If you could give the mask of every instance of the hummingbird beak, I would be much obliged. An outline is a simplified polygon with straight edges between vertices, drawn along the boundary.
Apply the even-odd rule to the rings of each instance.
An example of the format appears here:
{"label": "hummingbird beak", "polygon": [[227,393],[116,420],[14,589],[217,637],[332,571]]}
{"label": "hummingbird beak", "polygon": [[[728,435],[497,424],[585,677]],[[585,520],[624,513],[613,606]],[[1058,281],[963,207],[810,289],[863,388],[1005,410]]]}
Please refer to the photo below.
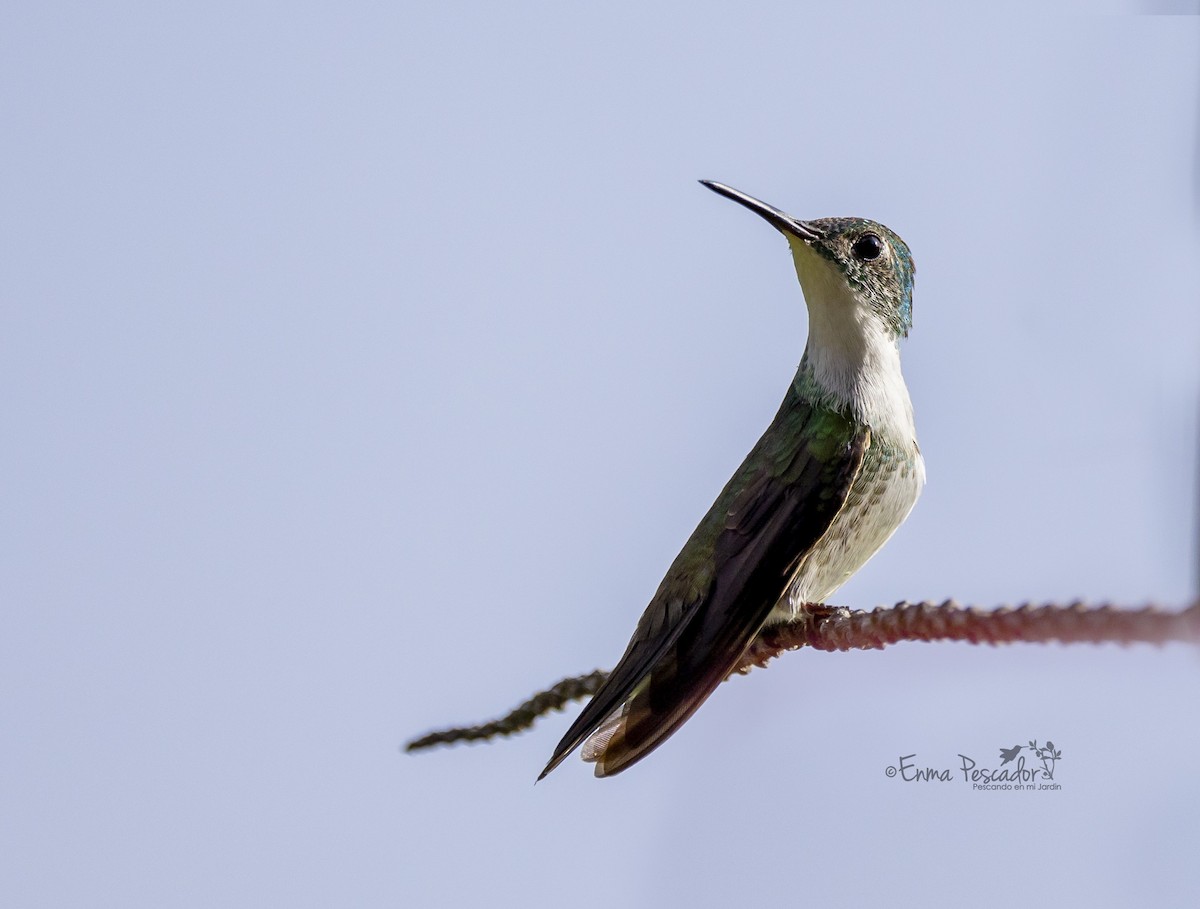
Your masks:
{"label": "hummingbird beak", "polygon": [[811,242],[821,239],[823,233],[812,223],[797,219],[768,204],[719,182],[700,179],[700,183],[711,190],[740,204],[759,215],[781,232],[792,235],[807,242]]}

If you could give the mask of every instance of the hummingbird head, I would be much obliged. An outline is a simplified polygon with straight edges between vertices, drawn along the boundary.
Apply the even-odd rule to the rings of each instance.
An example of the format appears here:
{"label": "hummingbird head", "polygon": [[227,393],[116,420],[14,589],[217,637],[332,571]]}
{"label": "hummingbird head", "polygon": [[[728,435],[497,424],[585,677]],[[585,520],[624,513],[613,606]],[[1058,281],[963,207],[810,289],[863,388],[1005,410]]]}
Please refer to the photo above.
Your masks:
{"label": "hummingbird head", "polygon": [[[878,222],[857,218],[825,218],[807,221],[797,219],[753,197],[720,183],[700,181],[706,187],[741,204],[758,214],[783,233],[791,246],[798,276],[811,310],[819,300],[823,306],[843,306],[857,304],[876,317],[894,338],[906,336],[912,325],[912,295],[915,267],[907,244],[891,230]],[[828,313],[836,319],[839,314]]]}

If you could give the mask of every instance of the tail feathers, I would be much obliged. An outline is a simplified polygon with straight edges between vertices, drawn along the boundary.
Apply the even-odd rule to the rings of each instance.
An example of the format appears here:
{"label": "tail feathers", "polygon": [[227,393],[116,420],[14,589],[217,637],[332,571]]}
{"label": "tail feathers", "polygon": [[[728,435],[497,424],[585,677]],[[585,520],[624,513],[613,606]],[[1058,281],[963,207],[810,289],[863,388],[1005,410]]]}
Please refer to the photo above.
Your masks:
{"label": "tail feathers", "polygon": [[[604,722],[583,744],[581,750],[581,758],[588,763],[596,763],[601,762],[613,736],[619,732],[625,721],[625,712],[622,710]],[[599,766],[596,775],[601,775]]]}
{"label": "tail feathers", "polygon": [[[728,672],[713,673],[697,683],[680,687],[674,673],[675,661],[666,661],[629,699],[621,708],[602,723],[584,742],[581,755],[584,761],[595,764],[595,775],[600,778],[615,775],[645,757],[676,731],[703,703]],[[656,684],[666,682],[665,691]]]}

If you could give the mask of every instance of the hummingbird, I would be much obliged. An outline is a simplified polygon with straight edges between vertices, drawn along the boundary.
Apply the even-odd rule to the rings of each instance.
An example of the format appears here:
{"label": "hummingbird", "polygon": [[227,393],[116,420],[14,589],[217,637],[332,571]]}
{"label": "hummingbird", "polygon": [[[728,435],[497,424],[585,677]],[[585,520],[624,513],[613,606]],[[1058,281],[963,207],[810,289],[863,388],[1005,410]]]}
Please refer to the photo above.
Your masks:
{"label": "hummingbird", "polygon": [[764,626],[794,619],[808,604],[824,602],[887,541],[912,510],[926,479],[915,431],[911,400],[901,372],[899,342],[911,328],[914,264],[906,242],[882,224],[859,218],[799,219],[722,183],[701,180],[702,185],[758,214],[786,237],[808,309],[808,342],[778,412],[678,554],[639,621],[623,656],[558,744],[539,781],[579,747],[599,778],[614,775],[645,757],[677,730],[727,677]]}

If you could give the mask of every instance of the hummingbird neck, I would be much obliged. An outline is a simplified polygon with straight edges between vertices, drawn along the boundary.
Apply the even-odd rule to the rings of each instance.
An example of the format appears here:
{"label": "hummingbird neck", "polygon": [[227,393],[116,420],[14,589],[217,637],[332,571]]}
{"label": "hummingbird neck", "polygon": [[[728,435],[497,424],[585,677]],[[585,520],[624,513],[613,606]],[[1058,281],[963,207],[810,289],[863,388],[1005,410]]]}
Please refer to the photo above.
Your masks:
{"label": "hummingbird neck", "polygon": [[902,374],[897,336],[865,307],[849,300],[837,300],[828,305],[810,305],[808,342],[794,381],[797,393],[809,396],[816,395],[822,402],[902,444],[915,440],[912,405]]}
{"label": "hummingbird neck", "polygon": [[808,341],[794,384],[799,395],[815,395],[818,401],[882,433],[897,444],[915,444],[912,408],[901,370],[898,333],[848,281],[842,269],[812,248],[803,238],[788,236],[796,270],[806,300],[809,319]]}

